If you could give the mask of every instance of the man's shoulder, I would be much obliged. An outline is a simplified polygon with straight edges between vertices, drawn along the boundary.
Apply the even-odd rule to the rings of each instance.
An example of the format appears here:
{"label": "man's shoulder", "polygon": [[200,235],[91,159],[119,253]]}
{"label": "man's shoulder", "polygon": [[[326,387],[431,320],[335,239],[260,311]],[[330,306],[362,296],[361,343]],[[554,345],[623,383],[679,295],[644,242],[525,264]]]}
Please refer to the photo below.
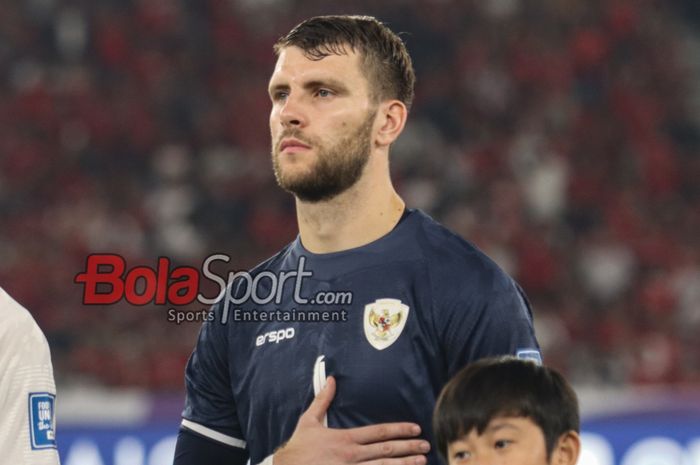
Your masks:
{"label": "man's shoulder", "polygon": [[45,336],[28,310],[11,297],[5,290],[0,287],[0,320],[2,320],[2,325],[0,325],[0,348],[11,346],[15,352],[18,347],[29,347],[36,350],[37,347],[48,347]]}
{"label": "man's shoulder", "polygon": [[419,244],[422,250],[423,258],[433,274],[437,275],[439,281],[448,283],[458,281],[464,284],[472,283],[482,289],[504,286],[511,287],[511,277],[485,253],[472,243],[454,232],[428,215],[420,211],[415,211],[419,216],[420,225]]}
{"label": "man's shoulder", "polygon": [[252,276],[264,271],[280,271],[284,269],[285,261],[289,256],[298,240],[298,239],[283,247],[281,250],[259,263],[248,271]]}
{"label": "man's shoulder", "polygon": [[5,329],[7,333],[14,333],[19,329],[26,329],[35,327],[36,323],[30,313],[20,304],[9,295],[4,289],[0,287],[0,317],[4,323],[0,327]]}

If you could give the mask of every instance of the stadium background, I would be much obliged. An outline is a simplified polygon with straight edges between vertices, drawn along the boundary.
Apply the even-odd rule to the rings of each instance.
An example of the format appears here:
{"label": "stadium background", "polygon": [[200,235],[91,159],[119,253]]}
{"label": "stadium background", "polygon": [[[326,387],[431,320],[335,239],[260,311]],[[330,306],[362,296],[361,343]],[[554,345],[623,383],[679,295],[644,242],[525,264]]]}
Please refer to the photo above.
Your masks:
{"label": "stadium background", "polygon": [[33,313],[51,344],[59,396],[58,440],[64,464],[167,464],[183,396],[183,369],[200,325],[167,323],[166,306],[82,306],[82,287],[72,282],[90,253],[120,253],[130,266],[155,264],[159,256],[171,257],[175,265],[199,266],[211,253],[229,253],[235,270],[253,266],[293,238],[296,230],[293,200],[276,187],[270,168],[267,83],[274,61],[270,45],[299,20],[319,13],[372,13],[403,34],[417,70],[416,101],[406,131],[392,151],[392,171],[398,188],[410,206],[420,207],[490,254],[522,284],[534,304],[537,330],[546,362],[562,370],[579,388],[590,433],[587,465],[700,465],[700,49],[700,5],[695,1],[472,0],[358,1],[341,8],[324,1],[257,0],[19,0],[2,2],[0,13],[0,284]]}

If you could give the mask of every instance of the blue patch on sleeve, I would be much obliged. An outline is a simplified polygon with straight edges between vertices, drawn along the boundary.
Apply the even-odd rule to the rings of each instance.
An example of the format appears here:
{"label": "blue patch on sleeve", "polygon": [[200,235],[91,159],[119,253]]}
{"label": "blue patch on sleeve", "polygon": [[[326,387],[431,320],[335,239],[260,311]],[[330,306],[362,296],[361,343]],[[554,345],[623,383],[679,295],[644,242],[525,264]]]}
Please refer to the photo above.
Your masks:
{"label": "blue patch on sleeve", "polygon": [[55,433],[55,418],[54,413],[55,395],[47,392],[42,392],[38,393],[29,393],[29,425],[31,445],[32,450],[36,450],[56,448]]}
{"label": "blue patch on sleeve", "polygon": [[533,361],[540,365],[542,364],[542,358],[539,350],[535,349],[520,349],[516,351],[516,356],[518,359],[529,360]]}

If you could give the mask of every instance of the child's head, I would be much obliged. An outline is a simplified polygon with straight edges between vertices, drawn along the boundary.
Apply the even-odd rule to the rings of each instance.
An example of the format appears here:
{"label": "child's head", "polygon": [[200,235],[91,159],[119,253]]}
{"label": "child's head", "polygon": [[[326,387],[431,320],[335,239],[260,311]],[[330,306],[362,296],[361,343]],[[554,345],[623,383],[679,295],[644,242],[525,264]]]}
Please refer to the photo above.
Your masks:
{"label": "child's head", "polygon": [[449,465],[461,464],[558,465],[575,465],[580,447],[579,438],[579,417],[577,397],[572,388],[560,374],[554,370],[531,362],[510,357],[484,359],[469,365],[456,374],[443,390],[437,402],[433,420],[437,449]]}

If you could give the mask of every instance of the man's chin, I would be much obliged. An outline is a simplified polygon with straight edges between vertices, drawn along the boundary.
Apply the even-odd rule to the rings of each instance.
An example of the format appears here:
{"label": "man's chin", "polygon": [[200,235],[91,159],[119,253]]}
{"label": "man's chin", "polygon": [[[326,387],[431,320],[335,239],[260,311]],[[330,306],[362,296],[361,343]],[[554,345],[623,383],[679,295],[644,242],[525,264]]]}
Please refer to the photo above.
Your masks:
{"label": "man's chin", "polygon": [[[309,169],[287,169],[290,167],[281,167],[280,171],[281,175],[278,179],[278,184],[284,189],[288,191],[297,188],[301,188],[312,183],[313,179],[312,173]],[[298,168],[302,167],[294,167]]]}
{"label": "man's chin", "polygon": [[294,179],[295,183],[288,179],[278,180],[278,185],[284,190],[295,196],[297,200],[307,203],[315,203],[332,200],[336,196],[341,193],[338,188],[331,188],[328,186],[319,186],[302,179]]}
{"label": "man's chin", "polygon": [[307,203],[312,203],[330,202],[342,197],[349,190],[351,186],[341,188],[333,188],[299,191],[294,194],[297,200]]}

